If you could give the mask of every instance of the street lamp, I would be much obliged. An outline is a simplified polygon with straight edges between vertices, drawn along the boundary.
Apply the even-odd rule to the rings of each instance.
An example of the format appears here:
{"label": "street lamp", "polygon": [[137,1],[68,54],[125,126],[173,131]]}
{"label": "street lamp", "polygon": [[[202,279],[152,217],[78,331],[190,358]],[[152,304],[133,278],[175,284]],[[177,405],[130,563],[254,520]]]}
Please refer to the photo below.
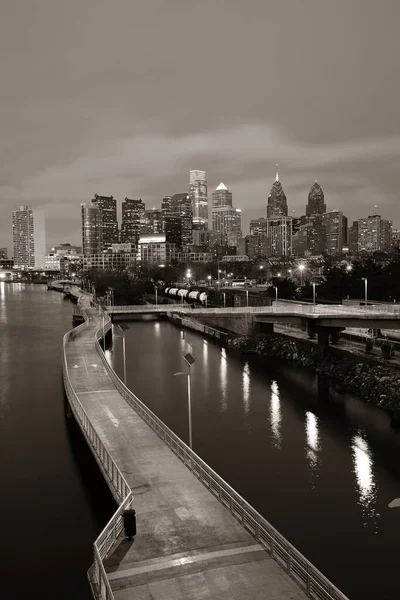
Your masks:
{"label": "street lamp", "polygon": [[248,308],[249,305],[249,293],[247,289],[246,291],[246,304]]}
{"label": "street lamp", "polygon": [[227,293],[223,292],[223,305],[225,309],[226,306],[226,294]]}
{"label": "street lamp", "polygon": [[125,335],[125,331],[129,329],[128,325],[124,323],[119,324],[119,326],[121,330],[123,335],[123,353],[124,381],[125,386],[126,384],[126,352]]}
{"label": "street lamp", "polygon": [[192,450],[192,425],[191,402],[191,366],[195,361],[195,360],[191,353],[188,353],[183,357],[188,366],[188,373],[180,372],[175,373],[174,376],[187,376],[188,380],[188,418],[189,440],[189,446]]}
{"label": "street lamp", "polygon": [[313,289],[313,305],[315,305],[316,301],[316,286],[320,284],[316,283],[312,283]]}
{"label": "street lamp", "polygon": [[262,277],[263,273],[262,272],[264,267],[262,266],[264,265],[260,265],[259,270],[260,268],[261,274],[260,272],[261,286],[263,282],[263,275]]}
{"label": "street lamp", "polygon": [[211,286],[212,279],[212,276],[210,275],[208,275],[207,278]]}
{"label": "street lamp", "polygon": [[300,269],[301,279],[301,286],[303,286],[303,271],[305,270],[305,266],[304,264],[300,264],[298,267],[299,271]]}
{"label": "street lamp", "polygon": [[276,302],[278,301],[278,288],[277,286],[273,286],[274,290],[275,288]]}
{"label": "street lamp", "polygon": [[157,306],[158,303],[158,290],[157,285],[153,286],[155,287],[155,302]]}
{"label": "street lamp", "polygon": [[365,308],[367,311],[367,303],[368,285],[368,279],[366,277],[362,277],[364,278],[360,278],[364,281],[365,285]]}

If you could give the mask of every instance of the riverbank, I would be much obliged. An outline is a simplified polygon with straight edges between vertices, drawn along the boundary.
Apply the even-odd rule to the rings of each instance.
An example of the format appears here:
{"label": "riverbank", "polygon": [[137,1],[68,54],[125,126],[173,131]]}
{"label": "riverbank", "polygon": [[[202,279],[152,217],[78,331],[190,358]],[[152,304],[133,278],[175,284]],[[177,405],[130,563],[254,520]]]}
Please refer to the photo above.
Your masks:
{"label": "riverbank", "polygon": [[307,340],[296,339],[279,333],[248,336],[243,336],[229,339],[226,346],[230,349],[237,350],[249,354],[255,354],[276,359],[311,370],[329,377],[336,391],[353,393],[370,403],[380,407],[390,413],[394,421],[400,421],[400,401],[399,397],[400,375],[400,369],[398,365],[386,363],[339,348],[323,348]]}

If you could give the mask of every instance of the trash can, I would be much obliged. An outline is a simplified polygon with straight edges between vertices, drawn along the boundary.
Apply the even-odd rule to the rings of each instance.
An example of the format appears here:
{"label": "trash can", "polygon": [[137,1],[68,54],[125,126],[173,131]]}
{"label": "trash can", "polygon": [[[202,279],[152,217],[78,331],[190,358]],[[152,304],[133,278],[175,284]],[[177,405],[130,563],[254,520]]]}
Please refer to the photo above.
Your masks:
{"label": "trash can", "polygon": [[128,509],[123,512],[124,530],[124,534],[130,541],[136,534],[136,511],[133,509]]}

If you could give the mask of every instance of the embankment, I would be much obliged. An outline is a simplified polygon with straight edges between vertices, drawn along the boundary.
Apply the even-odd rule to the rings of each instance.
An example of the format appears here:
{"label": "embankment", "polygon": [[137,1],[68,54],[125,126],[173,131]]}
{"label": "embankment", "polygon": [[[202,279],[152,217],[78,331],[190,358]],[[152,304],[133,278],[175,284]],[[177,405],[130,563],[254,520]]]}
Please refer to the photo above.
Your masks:
{"label": "embankment", "polygon": [[227,343],[228,348],[282,360],[291,364],[300,366],[328,376],[338,391],[348,391],[385,410],[391,414],[394,422],[400,422],[400,368],[397,364],[387,363],[338,348],[323,348],[306,340],[294,339],[282,334],[275,333],[244,337],[231,338]]}

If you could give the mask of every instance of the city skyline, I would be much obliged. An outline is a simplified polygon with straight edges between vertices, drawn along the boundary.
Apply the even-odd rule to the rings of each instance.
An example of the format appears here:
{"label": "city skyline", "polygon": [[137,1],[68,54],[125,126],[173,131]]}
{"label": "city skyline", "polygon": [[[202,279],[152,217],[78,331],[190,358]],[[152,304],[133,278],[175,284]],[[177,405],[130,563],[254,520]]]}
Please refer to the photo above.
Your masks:
{"label": "city skyline", "polygon": [[[50,246],[63,238],[79,244],[80,222],[75,207],[88,200],[95,191],[118,198],[142,198],[148,207],[158,206],[163,195],[186,190],[187,172],[194,167],[207,171],[209,190],[227,181],[242,212],[244,231],[265,205],[277,161],[290,210],[302,215],[311,183],[316,179],[322,184],[329,207],[344,211],[350,221],[371,213],[376,203],[380,214],[400,226],[397,168],[400,158],[400,126],[396,115],[400,92],[396,58],[400,44],[396,30],[400,9],[397,3],[359,0],[322,7],[314,1],[269,4],[256,0],[245,6],[247,19],[243,19],[243,2],[214,2],[199,6],[173,0],[167,5],[156,0],[146,3],[95,6],[90,0],[79,4],[79,17],[70,9],[42,2],[24,7],[23,16],[16,4],[6,0],[0,27],[3,50],[1,56],[4,87],[1,118],[0,198],[6,215],[25,203],[45,210]],[[192,25],[199,18],[204,24],[208,42],[205,46],[189,44]],[[9,223],[4,219],[0,225],[0,246],[12,247]],[[95,48],[86,41],[94,37],[112,38],[114,43]],[[187,86],[193,63],[201,86]],[[221,49],[220,31],[230,31]],[[280,43],[284,25],[285,44]]]}

